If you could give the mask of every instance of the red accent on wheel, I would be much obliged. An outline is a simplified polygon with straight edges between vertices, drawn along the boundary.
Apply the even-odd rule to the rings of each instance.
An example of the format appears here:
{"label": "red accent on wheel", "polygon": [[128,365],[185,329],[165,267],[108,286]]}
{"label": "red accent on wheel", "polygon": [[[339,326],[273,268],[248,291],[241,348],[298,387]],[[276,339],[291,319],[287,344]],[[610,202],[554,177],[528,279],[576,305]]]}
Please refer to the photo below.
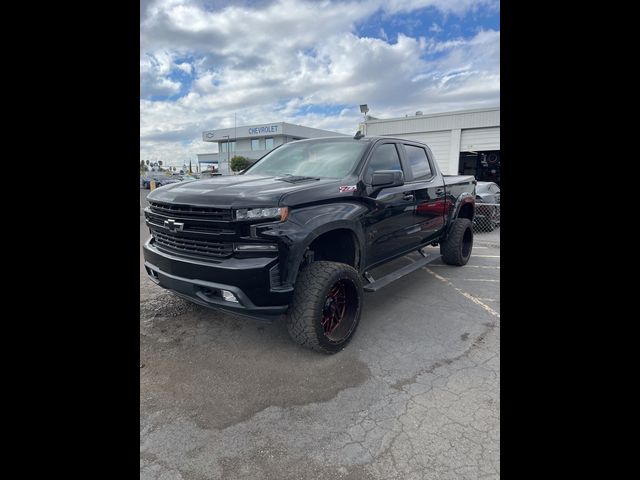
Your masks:
{"label": "red accent on wheel", "polygon": [[344,318],[347,305],[345,280],[340,280],[331,288],[326,298],[323,310],[323,318],[321,322],[325,335],[330,336],[338,327]]}

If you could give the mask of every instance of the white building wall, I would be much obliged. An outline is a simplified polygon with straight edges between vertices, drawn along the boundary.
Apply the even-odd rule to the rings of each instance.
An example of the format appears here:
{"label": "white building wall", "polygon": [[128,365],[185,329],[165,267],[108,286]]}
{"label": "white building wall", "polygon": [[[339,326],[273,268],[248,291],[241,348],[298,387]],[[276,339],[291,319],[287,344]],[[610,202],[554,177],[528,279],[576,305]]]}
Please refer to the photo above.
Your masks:
{"label": "white building wall", "polygon": [[500,150],[500,107],[493,108],[414,116],[380,120],[367,120],[364,127],[366,136],[392,136],[419,141],[426,144],[430,147],[441,170],[445,174],[458,174],[459,156],[461,151],[492,150]]}
{"label": "white building wall", "polygon": [[462,131],[460,147],[460,151],[475,151],[500,150],[500,127],[494,127],[492,128],[487,128],[467,129]]}

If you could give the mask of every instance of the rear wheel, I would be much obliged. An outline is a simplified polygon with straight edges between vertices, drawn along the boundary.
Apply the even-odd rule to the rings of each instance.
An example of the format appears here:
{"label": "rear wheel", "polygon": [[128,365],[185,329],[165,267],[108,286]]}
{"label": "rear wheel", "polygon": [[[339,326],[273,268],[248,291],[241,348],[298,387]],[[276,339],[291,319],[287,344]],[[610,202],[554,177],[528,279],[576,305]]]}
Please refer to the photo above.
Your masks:
{"label": "rear wheel", "polygon": [[445,241],[441,243],[440,250],[445,264],[461,266],[467,263],[471,254],[473,243],[473,237],[472,224],[471,220],[464,218],[457,218],[454,222]]}
{"label": "rear wheel", "polygon": [[292,339],[302,346],[327,354],[336,353],[345,347],[353,337],[360,318],[363,293],[362,282],[356,270],[348,265],[336,262],[318,261],[310,264],[301,271],[297,280],[293,298],[287,317],[287,328]]}

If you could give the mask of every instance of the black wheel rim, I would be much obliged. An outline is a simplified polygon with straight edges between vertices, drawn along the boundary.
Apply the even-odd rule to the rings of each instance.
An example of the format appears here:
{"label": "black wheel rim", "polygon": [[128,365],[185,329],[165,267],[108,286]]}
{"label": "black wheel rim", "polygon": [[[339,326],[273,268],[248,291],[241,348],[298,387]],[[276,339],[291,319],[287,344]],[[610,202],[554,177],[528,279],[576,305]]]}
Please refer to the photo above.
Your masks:
{"label": "black wheel rim", "polygon": [[325,337],[332,343],[340,343],[347,339],[352,333],[356,323],[359,301],[357,289],[352,281],[348,279],[341,279],[331,286],[325,300],[322,311],[321,325]]}

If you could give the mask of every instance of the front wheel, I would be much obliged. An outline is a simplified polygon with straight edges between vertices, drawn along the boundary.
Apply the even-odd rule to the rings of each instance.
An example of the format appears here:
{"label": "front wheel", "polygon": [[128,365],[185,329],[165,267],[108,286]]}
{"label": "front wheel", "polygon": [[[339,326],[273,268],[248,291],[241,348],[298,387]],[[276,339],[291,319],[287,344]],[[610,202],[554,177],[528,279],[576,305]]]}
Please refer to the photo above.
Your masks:
{"label": "front wheel", "polygon": [[353,337],[361,315],[363,292],[362,282],[355,268],[345,264],[325,261],[318,261],[310,264],[301,271],[297,280],[293,298],[287,317],[287,325],[290,336],[300,345],[323,353],[332,354],[344,348]]}
{"label": "front wheel", "polygon": [[473,243],[473,237],[472,224],[471,220],[464,218],[456,218],[452,226],[445,241],[440,244],[440,251],[445,263],[451,265],[464,266],[468,261],[471,254]]}

